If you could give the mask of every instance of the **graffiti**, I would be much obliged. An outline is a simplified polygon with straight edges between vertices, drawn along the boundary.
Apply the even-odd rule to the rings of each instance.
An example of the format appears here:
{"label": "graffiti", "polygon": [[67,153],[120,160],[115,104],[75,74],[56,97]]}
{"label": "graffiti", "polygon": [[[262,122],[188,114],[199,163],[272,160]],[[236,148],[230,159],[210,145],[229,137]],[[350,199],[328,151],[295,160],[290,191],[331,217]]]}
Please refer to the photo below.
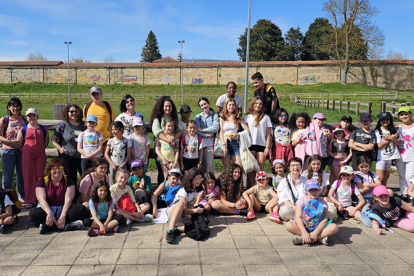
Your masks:
{"label": "graffiti", "polygon": [[88,79],[85,77],[83,76],[78,78],[78,82],[88,82]]}
{"label": "graffiti", "polygon": [[268,82],[266,83],[271,82],[271,83],[275,82],[275,79],[271,78],[265,77],[265,82]]}
{"label": "graffiti", "polygon": [[201,78],[192,78],[191,84],[203,84],[203,79]]}
{"label": "graffiti", "polygon": [[137,81],[137,76],[124,75],[124,79],[123,77],[124,82],[133,82]]}
{"label": "graffiti", "polygon": [[240,77],[237,78],[237,83],[244,83],[245,82],[245,78],[243,76],[242,78]]}
{"label": "graffiti", "polygon": [[92,81],[98,81],[100,79],[100,75],[92,75],[91,77]]}
{"label": "graffiti", "polygon": [[311,77],[307,76],[305,77],[301,79],[300,78],[300,83],[303,84],[313,84],[317,83],[316,77],[314,76]]}
{"label": "graffiti", "polygon": [[170,77],[165,77],[167,78],[161,78],[160,82],[161,81],[162,82],[166,82],[171,83],[169,82],[174,82],[174,78]]}

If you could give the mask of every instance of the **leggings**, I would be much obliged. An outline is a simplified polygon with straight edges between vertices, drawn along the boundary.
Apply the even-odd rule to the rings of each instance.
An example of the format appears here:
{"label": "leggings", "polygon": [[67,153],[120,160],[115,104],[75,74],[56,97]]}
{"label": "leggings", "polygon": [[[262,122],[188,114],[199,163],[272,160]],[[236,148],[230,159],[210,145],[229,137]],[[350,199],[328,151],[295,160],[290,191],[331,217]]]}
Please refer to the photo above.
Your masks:
{"label": "leggings", "polygon": [[411,179],[414,178],[414,163],[413,161],[409,162],[403,162],[402,159],[397,159],[395,160],[399,176],[400,191],[402,195],[406,195],[408,190],[409,184]]}
{"label": "leggings", "polygon": [[414,213],[410,212],[407,211],[405,217],[400,218],[400,219],[393,223],[393,225],[406,231],[409,232],[413,233],[414,231]]}
{"label": "leggings", "polygon": [[[72,204],[69,209],[66,216],[65,223],[67,224],[78,220],[82,220],[82,221],[89,216],[90,216],[90,214],[87,208],[81,204]],[[40,207],[38,207],[30,210],[29,216],[30,218],[34,223],[37,227],[41,224],[45,224],[46,222],[47,213]],[[52,228],[56,228],[56,225],[53,225]]]}

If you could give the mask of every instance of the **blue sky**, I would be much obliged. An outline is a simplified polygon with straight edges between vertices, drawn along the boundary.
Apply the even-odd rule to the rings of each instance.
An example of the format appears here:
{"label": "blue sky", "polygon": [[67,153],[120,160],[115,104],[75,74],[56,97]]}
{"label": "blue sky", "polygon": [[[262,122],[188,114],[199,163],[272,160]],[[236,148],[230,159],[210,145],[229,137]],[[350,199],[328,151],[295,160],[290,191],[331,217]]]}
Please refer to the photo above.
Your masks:
{"label": "blue sky", "polygon": [[[67,47],[63,41],[73,42],[70,49],[71,57],[79,57],[96,62],[103,62],[106,57],[111,56],[117,62],[140,62],[141,52],[150,29],[156,34],[162,55],[176,57],[181,48],[177,40],[185,40],[183,47],[183,58],[237,60],[238,38],[247,26],[248,0],[164,0],[142,1],[72,0],[68,1],[52,0],[0,0],[0,61],[25,60],[29,53],[41,53],[50,60],[67,60]],[[406,55],[410,59],[414,59],[413,47],[414,41],[414,22],[412,18],[414,11],[414,0],[371,0],[372,4],[380,10],[380,14],[373,19],[376,24],[385,34],[384,52],[396,51]],[[252,27],[258,19],[269,19],[281,28],[284,35],[290,27],[300,27],[304,34],[316,17],[328,17],[322,10],[323,0],[299,0],[293,1],[271,0],[252,0]]]}

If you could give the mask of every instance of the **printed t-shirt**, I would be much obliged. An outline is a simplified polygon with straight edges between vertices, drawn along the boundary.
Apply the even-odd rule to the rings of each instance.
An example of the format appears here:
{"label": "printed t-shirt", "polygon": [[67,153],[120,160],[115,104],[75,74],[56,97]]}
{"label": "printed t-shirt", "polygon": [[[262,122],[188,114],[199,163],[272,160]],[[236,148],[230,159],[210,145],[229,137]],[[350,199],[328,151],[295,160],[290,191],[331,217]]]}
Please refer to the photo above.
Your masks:
{"label": "printed t-shirt", "polygon": [[171,206],[175,205],[179,201],[179,197],[183,197],[187,199],[187,209],[193,209],[195,203],[197,199],[198,193],[194,191],[195,192],[186,192],[184,188],[182,188],[184,187],[180,188],[175,196],[175,197]]}
{"label": "printed t-shirt", "polygon": [[124,137],[123,136],[121,140],[116,139],[118,138],[112,137],[114,138],[109,139],[108,144],[109,145],[111,154],[110,155],[111,159],[114,163],[116,166],[120,166],[125,160],[127,153],[127,148],[129,148],[132,146],[130,140],[129,140]]}
{"label": "printed t-shirt", "polygon": [[[367,145],[370,144],[376,144],[376,137],[373,131],[371,131],[368,133],[361,129],[356,129],[358,130],[353,131],[349,138],[349,139],[353,139],[354,141],[355,142]],[[372,155],[372,151],[360,152],[362,151],[353,150],[353,154],[361,155],[357,153],[362,153],[365,155],[370,156]]]}
{"label": "printed t-shirt", "polygon": [[129,179],[127,184],[133,189],[137,189],[140,188],[140,183],[142,178],[144,178],[144,189],[149,192],[151,192],[151,179],[149,176],[145,175],[144,175],[141,177],[137,177],[136,175],[132,175]]}
{"label": "printed t-shirt", "polygon": [[285,126],[277,125],[278,126],[272,125],[274,126],[273,133],[272,132],[274,141],[282,145],[286,145],[290,143],[291,141],[291,131],[289,127]]}
{"label": "printed t-shirt", "polygon": [[125,138],[129,138],[134,132],[132,124],[133,124],[133,119],[136,117],[140,117],[142,120],[144,124],[143,127],[143,131],[145,131],[145,127],[146,121],[145,123],[145,118],[141,112],[135,111],[135,115],[133,116],[127,115],[129,114],[123,113],[117,116],[115,120],[115,121],[119,121],[123,123],[124,127],[124,131],[123,135]]}
{"label": "printed t-shirt", "polygon": [[402,200],[399,198],[395,197],[391,197],[390,196],[389,201],[391,205],[390,208],[385,208],[381,206],[378,202],[375,202],[372,208],[372,213],[376,214],[382,218],[391,222],[394,222],[401,218],[405,216],[406,212],[405,210],[401,208],[402,204]]}
{"label": "printed t-shirt", "polygon": [[77,151],[77,146],[79,134],[86,129],[86,126],[81,123],[80,123],[76,126],[73,125],[68,122],[63,122],[64,126],[64,130],[61,134],[60,130],[59,124],[54,131],[54,135],[60,140],[59,143],[66,151],[64,154],[71,157],[76,158],[81,158],[81,154]]}
{"label": "printed t-shirt", "polygon": [[[82,143],[82,147],[85,152],[89,154],[91,154],[97,150],[99,146],[99,141],[104,139],[103,138],[102,134],[98,132],[95,130],[92,132],[88,132],[86,129],[84,132],[80,133],[77,140],[81,142]],[[100,157],[104,155],[100,152],[94,157]],[[81,155],[81,158],[85,158],[85,156]],[[83,140],[82,138],[83,135]]]}
{"label": "printed t-shirt", "polygon": [[[332,189],[333,187],[336,191],[334,196],[337,201],[344,207],[347,207],[352,205],[352,192],[351,183],[345,190],[343,182],[338,189],[337,186],[338,180],[336,180],[332,185]],[[356,185],[355,184],[355,189],[354,191],[356,196],[360,195],[361,194],[358,189]]]}
{"label": "printed t-shirt", "polygon": [[[401,156],[398,149],[398,146],[392,142],[390,142],[390,143],[381,148],[378,148],[377,153],[377,160],[375,161],[381,161],[392,160],[401,158]],[[375,130],[374,132],[376,136],[376,140],[378,144],[385,141],[383,138],[380,134],[379,130]],[[390,135],[390,131],[382,130],[382,134],[385,135]]]}
{"label": "printed t-shirt", "polygon": [[[321,187],[322,188],[329,185],[329,178],[326,172],[324,170],[322,173],[322,183],[319,183]],[[319,180],[318,173],[314,172],[309,180]],[[308,178],[308,172],[306,169],[301,175],[306,178]]]}
{"label": "printed t-shirt", "polygon": [[111,196],[116,203],[123,195],[127,194],[130,196],[133,203],[136,203],[135,197],[132,190],[130,186],[127,185],[126,184],[124,189],[119,188],[117,184],[115,184],[111,186],[110,187]]}
{"label": "printed t-shirt", "polygon": [[[144,157],[145,159],[145,154],[142,154],[146,151],[146,147],[151,144],[151,140],[149,139],[147,135],[139,136],[138,136],[133,133],[133,134],[130,135],[129,139],[131,143],[133,148],[132,149],[136,158],[142,160]],[[149,158],[148,157],[145,163],[146,164],[148,164],[148,160]]]}
{"label": "printed t-shirt", "polygon": [[414,127],[413,127],[409,129],[402,129],[399,125],[398,130],[400,134],[399,141],[400,139],[403,143],[399,148],[399,153],[400,151],[402,161],[405,162],[410,162],[414,161]]}
{"label": "printed t-shirt", "polygon": [[184,148],[181,142],[180,144],[183,149],[183,157],[189,159],[198,159],[199,157],[199,150],[203,148],[203,144],[202,139],[200,139],[201,141],[199,145],[198,140],[198,135],[195,135],[195,136],[191,138],[187,135],[186,134],[184,140],[185,138]]}
{"label": "printed t-shirt", "polygon": [[[5,138],[8,140],[12,141],[16,141],[17,139],[17,135],[19,131],[20,127],[25,125],[25,123],[22,116],[19,116],[18,119],[14,119],[12,116],[8,116],[9,120],[8,126],[7,129],[3,129],[3,133],[6,133]],[[0,122],[0,127],[4,127],[4,117],[1,117]],[[3,144],[2,145],[2,149],[13,149],[13,148],[7,145]]]}

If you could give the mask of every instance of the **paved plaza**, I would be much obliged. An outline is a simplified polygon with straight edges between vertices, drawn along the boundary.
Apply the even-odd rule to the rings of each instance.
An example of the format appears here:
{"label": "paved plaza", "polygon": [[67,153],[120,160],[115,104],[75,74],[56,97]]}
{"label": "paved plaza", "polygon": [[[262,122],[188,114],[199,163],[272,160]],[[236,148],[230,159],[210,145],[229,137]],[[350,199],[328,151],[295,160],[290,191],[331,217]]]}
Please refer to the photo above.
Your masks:
{"label": "paved plaza", "polygon": [[[338,233],[329,239],[329,246],[319,244],[292,246],[292,235],[285,230],[284,226],[272,222],[263,214],[256,214],[257,220],[248,221],[241,216],[210,216],[211,235],[206,241],[196,242],[183,234],[175,245],[165,243],[165,235],[168,225],[151,223],[143,224],[135,223],[131,226],[120,228],[120,233],[96,237],[88,237],[87,230],[68,232],[55,232],[38,235],[38,228],[28,226],[28,211],[24,210],[19,216],[18,224],[6,229],[4,234],[0,236],[0,252],[1,260],[0,275],[133,275],[227,275],[392,275],[414,275],[414,234],[395,228],[395,235],[387,231],[379,237],[370,229],[352,219],[345,221],[337,220],[340,229]],[[156,176],[151,174],[153,181]]]}

